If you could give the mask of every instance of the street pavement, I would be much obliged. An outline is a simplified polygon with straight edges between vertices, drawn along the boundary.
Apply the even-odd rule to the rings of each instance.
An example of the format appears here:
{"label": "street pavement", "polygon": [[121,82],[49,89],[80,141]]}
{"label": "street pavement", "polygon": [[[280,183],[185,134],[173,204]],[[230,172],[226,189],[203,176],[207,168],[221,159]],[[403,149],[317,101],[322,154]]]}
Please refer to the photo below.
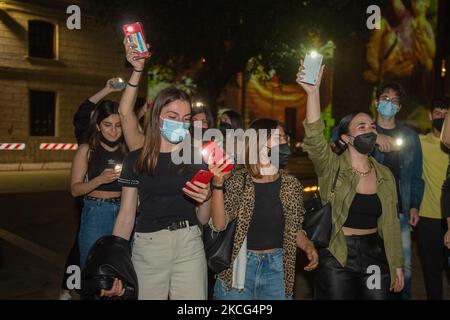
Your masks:
{"label": "street pavement", "polygon": [[[0,202],[3,206],[0,210],[0,299],[56,299],[59,293],[66,257],[75,239],[79,215],[74,205],[74,200],[69,191],[70,171],[66,170],[56,171],[8,172],[0,172]],[[302,269],[304,265],[301,258],[297,265],[297,274],[295,288],[295,299],[311,299],[311,277]],[[413,298],[418,299],[426,298],[420,262],[417,255],[417,240],[413,247]],[[300,178],[306,187],[315,184],[311,164],[306,162],[298,162],[290,166]],[[450,300],[450,288],[448,280],[444,276],[445,292],[445,298]],[[77,294],[73,293],[73,298],[78,299]]]}

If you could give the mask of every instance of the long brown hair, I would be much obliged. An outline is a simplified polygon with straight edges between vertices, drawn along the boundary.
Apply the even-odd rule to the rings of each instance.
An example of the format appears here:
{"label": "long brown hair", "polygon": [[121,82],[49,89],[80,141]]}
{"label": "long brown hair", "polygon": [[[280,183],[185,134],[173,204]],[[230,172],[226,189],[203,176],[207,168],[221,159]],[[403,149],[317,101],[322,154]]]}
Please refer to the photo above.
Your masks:
{"label": "long brown hair", "polygon": [[145,172],[153,176],[155,170],[160,152],[161,142],[160,125],[161,123],[160,116],[162,108],[174,101],[179,100],[187,102],[191,108],[191,100],[188,94],[174,87],[169,87],[159,92],[154,101],[149,121],[147,126],[145,129],[145,136],[144,145],[140,154],[135,164],[134,168],[137,173]]}
{"label": "long brown hair", "polygon": [[269,140],[271,137],[272,130],[276,130],[278,126],[282,126],[277,120],[271,119],[258,119],[253,121],[250,125],[249,129],[255,130],[257,135],[257,164],[250,164],[250,156],[251,146],[248,135],[246,137],[244,153],[245,151],[245,167],[250,174],[254,178],[262,178],[261,171],[261,166],[259,154],[261,146],[262,147],[259,134],[259,130],[267,130],[267,139]]}

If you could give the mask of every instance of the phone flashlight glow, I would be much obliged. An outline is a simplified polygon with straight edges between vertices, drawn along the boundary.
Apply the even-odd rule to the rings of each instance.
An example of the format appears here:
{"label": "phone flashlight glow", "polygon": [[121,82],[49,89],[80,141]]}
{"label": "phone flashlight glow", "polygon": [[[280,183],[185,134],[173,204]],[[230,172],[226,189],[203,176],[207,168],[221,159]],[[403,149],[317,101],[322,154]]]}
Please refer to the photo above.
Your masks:
{"label": "phone flashlight glow", "polygon": [[310,55],[312,58],[316,58],[318,55],[317,51],[312,51],[311,50]]}
{"label": "phone flashlight glow", "polygon": [[122,171],[122,164],[116,164],[114,168],[114,171],[118,173]]}
{"label": "phone flashlight glow", "polygon": [[397,138],[395,141],[396,146],[400,147],[401,146],[403,145],[403,139],[401,138]]}

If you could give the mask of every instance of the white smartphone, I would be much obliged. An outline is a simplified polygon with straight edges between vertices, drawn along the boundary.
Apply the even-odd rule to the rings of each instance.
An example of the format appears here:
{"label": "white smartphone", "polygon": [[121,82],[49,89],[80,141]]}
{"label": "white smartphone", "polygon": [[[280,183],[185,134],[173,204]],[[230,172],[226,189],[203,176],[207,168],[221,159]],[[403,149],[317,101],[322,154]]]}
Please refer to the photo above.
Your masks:
{"label": "white smartphone", "polygon": [[302,79],[301,82],[307,83],[313,85],[315,85],[317,81],[320,72],[321,64],[322,66],[323,55],[320,54],[314,51],[313,52],[307,53],[305,57],[303,65],[305,69],[303,71],[305,74]]}

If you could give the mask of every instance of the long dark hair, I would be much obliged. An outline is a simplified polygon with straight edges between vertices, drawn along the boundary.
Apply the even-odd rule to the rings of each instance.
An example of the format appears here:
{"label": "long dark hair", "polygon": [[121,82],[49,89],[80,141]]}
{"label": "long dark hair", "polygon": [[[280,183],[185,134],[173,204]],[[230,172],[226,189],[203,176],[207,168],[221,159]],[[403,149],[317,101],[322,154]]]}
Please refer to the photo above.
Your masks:
{"label": "long dark hair", "polygon": [[137,173],[144,172],[153,175],[160,152],[161,143],[160,124],[161,123],[160,116],[162,108],[174,101],[179,100],[187,102],[191,108],[191,100],[188,94],[174,87],[169,87],[159,92],[154,101],[150,116],[150,120],[145,130],[145,136],[144,145],[140,154],[137,160],[134,168]]}
{"label": "long dark hair", "polygon": [[337,140],[333,141],[335,145],[335,147],[334,151],[339,155],[343,153],[348,147],[348,145],[342,142],[340,138],[341,138],[341,135],[344,135],[349,133],[349,128],[350,124],[355,117],[359,114],[365,114],[371,117],[368,113],[361,111],[353,111],[342,118],[339,123],[337,127],[337,129],[338,135]]}
{"label": "long dark hair", "polygon": [[222,113],[222,115],[227,115],[231,122],[232,129],[236,130],[238,129],[242,129],[244,128],[243,124],[243,120],[241,115],[234,111],[230,110]]}
{"label": "long dark hair", "polygon": [[[101,122],[105,119],[112,115],[119,115],[118,108],[118,103],[114,101],[110,100],[104,100],[100,102],[95,108],[91,118],[90,119],[89,127],[87,136],[88,138],[88,143],[91,150],[95,150],[99,147],[100,143],[100,139],[101,131],[97,130],[97,126],[100,126]],[[125,143],[121,142],[120,147],[126,151]],[[122,140],[122,137],[118,138]]]}

